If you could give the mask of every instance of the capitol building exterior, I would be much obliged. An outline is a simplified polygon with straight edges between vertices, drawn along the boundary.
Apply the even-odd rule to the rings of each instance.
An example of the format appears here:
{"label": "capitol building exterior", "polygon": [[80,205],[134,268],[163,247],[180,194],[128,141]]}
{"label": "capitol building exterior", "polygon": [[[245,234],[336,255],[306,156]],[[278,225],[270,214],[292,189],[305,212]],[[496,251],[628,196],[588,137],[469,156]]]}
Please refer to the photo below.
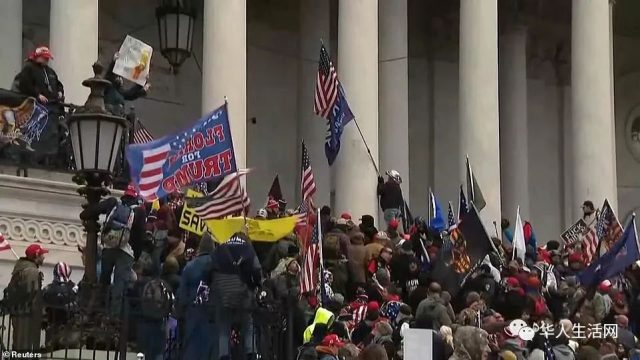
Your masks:
{"label": "capitol building exterior", "polygon": [[[468,154],[488,205],[481,213],[487,225],[504,217],[514,220],[518,205],[523,219],[531,221],[540,241],[555,239],[581,215],[581,202],[591,199],[598,207],[607,197],[622,223],[640,204],[640,2],[633,0],[213,0],[188,1],[196,11],[190,35],[192,54],[176,69],[161,54],[155,0],[1,0],[0,9],[0,87],[9,89],[27,54],[39,45],[49,45],[54,57],[51,63],[65,86],[66,102],[84,104],[89,91],[80,82],[92,76],[91,65],[97,59],[107,65],[127,34],[154,46],[148,96],[131,103],[142,123],[156,138],[178,131],[228,99],[232,134],[239,168],[252,168],[246,184],[255,210],[261,205],[277,173],[290,208],[300,202],[300,144],[303,139],[308,147],[318,189],[316,204],[331,204],[336,214],[349,210],[357,220],[363,214],[377,214],[376,173],[357,128],[350,122],[342,137],[342,147],[335,164],[329,168],[324,153],[326,121],[312,112],[321,40],[325,45],[336,67],[348,101],[380,171],[397,169],[403,177],[403,191],[414,214],[427,215],[427,195],[430,187],[442,202],[457,202],[459,187],[465,180],[465,158]],[[85,239],[78,215],[83,201],[67,172],[30,168],[26,178],[14,165],[0,165],[0,228],[19,255],[29,243],[38,242],[51,249],[46,264],[65,261],[78,268],[73,278],[82,276],[77,248]],[[0,268],[11,268],[13,253],[0,252]],[[9,271],[1,271],[0,285],[8,283]]]}

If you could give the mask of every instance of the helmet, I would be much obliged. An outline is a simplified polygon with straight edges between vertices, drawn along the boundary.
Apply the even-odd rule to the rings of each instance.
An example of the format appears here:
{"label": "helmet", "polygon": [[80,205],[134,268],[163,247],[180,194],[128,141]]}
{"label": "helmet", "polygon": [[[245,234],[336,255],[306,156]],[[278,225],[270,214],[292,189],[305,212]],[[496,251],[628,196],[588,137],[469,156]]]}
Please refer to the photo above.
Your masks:
{"label": "helmet", "polygon": [[388,176],[398,183],[402,183],[402,180],[400,174],[397,170],[390,170],[385,173],[388,175]]}
{"label": "helmet", "polygon": [[260,208],[262,209],[259,209],[257,213],[257,217],[266,218],[267,216],[267,212],[264,208]]}

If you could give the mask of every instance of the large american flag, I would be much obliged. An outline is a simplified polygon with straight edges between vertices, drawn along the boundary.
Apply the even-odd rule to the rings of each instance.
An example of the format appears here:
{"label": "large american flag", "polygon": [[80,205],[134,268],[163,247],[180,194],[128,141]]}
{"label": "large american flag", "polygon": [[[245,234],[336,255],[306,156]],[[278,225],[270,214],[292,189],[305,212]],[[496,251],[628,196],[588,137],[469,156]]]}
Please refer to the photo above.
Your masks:
{"label": "large american flag", "polygon": [[301,193],[303,202],[310,200],[316,191],[316,185],[312,169],[308,152],[305,144],[303,141],[302,146],[302,165],[301,188]]}
{"label": "large american flag", "polygon": [[139,184],[140,195],[147,201],[152,201],[158,198],[156,194],[163,180],[163,167],[167,160],[168,155],[171,150],[171,145],[168,143],[146,150],[142,150],[143,160],[143,165],[141,169]]}
{"label": "large american flag", "polygon": [[133,137],[133,143],[136,144],[142,144],[150,142],[154,140],[154,138],[149,132],[143,124],[138,120],[136,123],[134,132]]}
{"label": "large american flag", "polygon": [[322,237],[320,223],[320,214],[317,210],[317,218],[315,219],[315,223],[312,229],[311,239],[305,247],[303,264],[301,273],[300,274],[300,293],[305,294],[313,292],[317,290],[319,285],[322,267]]}
{"label": "large american flag", "polygon": [[247,174],[250,170],[246,169],[241,169],[236,172],[225,176],[217,187],[205,197],[201,198],[189,199],[198,203],[194,207],[195,212],[203,219],[217,219],[247,211],[250,204],[250,200],[248,194],[242,186],[241,181],[241,177]]}
{"label": "large american flag", "polygon": [[321,44],[319,65],[316,84],[314,104],[314,110],[316,114],[324,118],[328,119],[333,110],[336,101],[338,96],[339,88],[339,82],[335,68],[324,45]]}
{"label": "large american flag", "polygon": [[606,251],[612,247],[621,237],[624,231],[608,201],[605,199],[596,228],[597,234],[600,241],[604,246],[602,251]]}

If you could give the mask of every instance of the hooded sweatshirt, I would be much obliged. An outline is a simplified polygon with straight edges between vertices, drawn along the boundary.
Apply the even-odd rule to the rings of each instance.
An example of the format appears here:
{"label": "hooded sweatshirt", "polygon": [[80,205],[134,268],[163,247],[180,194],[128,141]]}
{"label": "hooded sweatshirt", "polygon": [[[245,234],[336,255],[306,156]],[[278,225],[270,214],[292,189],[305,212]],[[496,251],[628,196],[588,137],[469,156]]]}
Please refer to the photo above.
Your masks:
{"label": "hooded sweatshirt", "polygon": [[[316,311],[313,323],[306,328],[303,335],[303,342],[306,343],[313,341],[319,343],[320,343],[328,329],[331,327],[335,318],[333,313],[330,311],[321,307]],[[318,331],[316,333],[316,327],[318,327]]]}
{"label": "hooded sweatshirt", "polygon": [[450,358],[450,360],[481,360],[483,353],[489,351],[488,343],[488,334],[483,330],[475,327],[467,326],[462,326],[457,329],[454,336],[454,354]]}
{"label": "hooded sweatshirt", "polygon": [[441,326],[451,326],[452,320],[449,316],[446,308],[443,304],[439,295],[429,295],[426,299],[422,300],[418,306],[416,313],[416,322],[420,322],[424,320],[431,321],[432,323],[433,329],[440,329]]}

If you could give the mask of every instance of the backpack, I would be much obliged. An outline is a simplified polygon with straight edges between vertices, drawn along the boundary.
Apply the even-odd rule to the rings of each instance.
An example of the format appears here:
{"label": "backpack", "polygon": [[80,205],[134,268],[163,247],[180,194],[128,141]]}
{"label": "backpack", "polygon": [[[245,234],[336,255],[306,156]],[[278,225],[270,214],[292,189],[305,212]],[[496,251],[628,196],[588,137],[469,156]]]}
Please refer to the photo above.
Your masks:
{"label": "backpack", "polygon": [[142,290],[141,303],[142,315],[148,319],[155,319],[160,320],[166,318],[172,310],[173,295],[162,279],[152,279],[145,284]]}
{"label": "backpack", "polygon": [[318,358],[318,354],[315,348],[314,344],[309,342],[297,348],[298,352],[296,358],[296,360],[317,360]]}
{"label": "backpack", "polygon": [[120,248],[125,245],[128,244],[135,215],[135,206],[127,206],[119,200],[112,210],[106,220],[103,227],[101,238],[102,243],[105,248]]}

